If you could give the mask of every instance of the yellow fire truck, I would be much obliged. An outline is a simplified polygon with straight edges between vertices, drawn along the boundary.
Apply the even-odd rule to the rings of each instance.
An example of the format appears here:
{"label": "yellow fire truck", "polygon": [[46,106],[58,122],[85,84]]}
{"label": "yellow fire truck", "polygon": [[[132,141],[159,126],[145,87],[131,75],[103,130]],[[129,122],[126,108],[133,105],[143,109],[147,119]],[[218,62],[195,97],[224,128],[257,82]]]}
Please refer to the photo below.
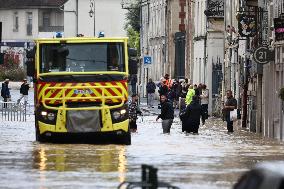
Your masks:
{"label": "yellow fire truck", "polygon": [[36,140],[41,142],[78,143],[108,143],[131,144],[131,137],[129,129],[128,110],[128,102],[127,77],[129,72],[128,67],[128,57],[127,38],[93,38],[77,37],[75,38],[65,38],[43,39],[35,40],[35,48],[31,51],[27,53],[27,67],[28,75],[33,76],[34,83],[35,119]]}

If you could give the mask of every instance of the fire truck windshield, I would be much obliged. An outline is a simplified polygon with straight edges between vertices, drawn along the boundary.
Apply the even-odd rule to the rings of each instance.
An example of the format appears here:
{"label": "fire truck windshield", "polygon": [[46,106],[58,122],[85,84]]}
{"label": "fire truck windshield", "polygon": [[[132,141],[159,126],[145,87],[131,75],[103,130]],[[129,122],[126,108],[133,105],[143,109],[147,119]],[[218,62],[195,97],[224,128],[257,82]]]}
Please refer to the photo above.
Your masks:
{"label": "fire truck windshield", "polygon": [[39,67],[40,73],[59,72],[91,72],[112,71],[125,72],[124,44],[116,42],[108,43],[83,43],[49,44],[48,43],[40,45],[40,63]]}

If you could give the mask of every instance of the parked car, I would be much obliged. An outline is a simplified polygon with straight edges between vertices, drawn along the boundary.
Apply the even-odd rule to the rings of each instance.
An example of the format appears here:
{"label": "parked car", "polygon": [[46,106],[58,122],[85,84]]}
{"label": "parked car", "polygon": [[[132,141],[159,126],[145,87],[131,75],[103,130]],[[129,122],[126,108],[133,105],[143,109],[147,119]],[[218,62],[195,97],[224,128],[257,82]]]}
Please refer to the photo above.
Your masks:
{"label": "parked car", "polygon": [[256,167],[242,175],[237,183],[235,184],[234,189],[284,189],[284,163],[282,160],[281,162],[277,161],[278,162],[269,162],[257,164]]}

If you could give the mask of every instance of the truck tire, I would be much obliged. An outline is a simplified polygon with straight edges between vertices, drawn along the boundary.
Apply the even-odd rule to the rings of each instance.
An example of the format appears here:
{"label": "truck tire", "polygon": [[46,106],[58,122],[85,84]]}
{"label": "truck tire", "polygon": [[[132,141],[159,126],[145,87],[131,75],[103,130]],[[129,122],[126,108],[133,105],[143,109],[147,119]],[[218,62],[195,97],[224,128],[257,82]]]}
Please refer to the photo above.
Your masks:
{"label": "truck tire", "polygon": [[131,145],[131,136],[130,129],[125,136],[124,139],[124,144],[127,145]]}

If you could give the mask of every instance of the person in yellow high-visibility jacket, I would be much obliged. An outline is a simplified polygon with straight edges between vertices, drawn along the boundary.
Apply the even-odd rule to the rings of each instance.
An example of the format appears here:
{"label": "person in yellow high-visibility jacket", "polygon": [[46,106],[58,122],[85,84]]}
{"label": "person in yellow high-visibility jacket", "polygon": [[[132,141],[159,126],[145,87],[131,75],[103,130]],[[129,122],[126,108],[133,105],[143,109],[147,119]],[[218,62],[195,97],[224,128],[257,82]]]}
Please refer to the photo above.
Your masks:
{"label": "person in yellow high-visibility jacket", "polygon": [[194,97],[195,95],[195,90],[193,89],[193,85],[190,85],[188,89],[188,90],[185,101],[187,106],[188,105],[191,103],[193,95]]}

